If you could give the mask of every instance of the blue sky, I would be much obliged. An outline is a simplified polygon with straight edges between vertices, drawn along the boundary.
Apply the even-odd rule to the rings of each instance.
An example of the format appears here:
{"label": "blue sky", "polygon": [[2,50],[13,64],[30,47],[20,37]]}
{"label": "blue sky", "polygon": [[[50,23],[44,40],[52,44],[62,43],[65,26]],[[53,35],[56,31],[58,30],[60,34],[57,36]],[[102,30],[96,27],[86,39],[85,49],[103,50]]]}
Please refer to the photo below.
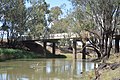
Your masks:
{"label": "blue sky", "polygon": [[60,8],[62,4],[66,4],[66,8],[68,9],[72,7],[71,1],[70,3],[68,0],[45,0],[49,5],[50,3],[50,7],[59,6]]}
{"label": "blue sky", "polygon": [[[64,15],[66,14],[67,10],[68,10],[73,7],[72,6],[72,5],[70,1],[66,0],[45,0],[49,5],[50,3],[50,8],[56,6],[57,6],[61,7]],[[65,6],[62,5],[65,4]]]}
{"label": "blue sky", "polygon": [[[55,7],[53,6],[57,6],[61,7],[64,15],[65,15],[68,9],[69,11],[71,7],[72,9],[72,3],[70,1],[66,0],[45,0],[49,5],[50,3],[50,8]],[[29,7],[31,5],[27,3],[26,6]],[[62,5],[65,4],[65,6]]]}

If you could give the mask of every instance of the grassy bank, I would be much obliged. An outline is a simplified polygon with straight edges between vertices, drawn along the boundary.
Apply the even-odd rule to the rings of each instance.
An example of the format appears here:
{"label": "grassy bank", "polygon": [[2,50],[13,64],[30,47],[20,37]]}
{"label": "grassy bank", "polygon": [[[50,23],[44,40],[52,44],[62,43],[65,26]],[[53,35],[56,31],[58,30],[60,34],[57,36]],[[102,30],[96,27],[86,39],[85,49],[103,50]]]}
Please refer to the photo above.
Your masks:
{"label": "grassy bank", "polygon": [[[107,69],[103,69],[99,71],[101,75],[100,76],[100,80],[120,80],[120,66],[119,67],[114,70],[113,70],[108,67]],[[107,60],[107,63],[119,63],[120,64],[120,53],[116,54],[114,54],[109,57],[111,58]]]}
{"label": "grassy bank", "polygon": [[47,52],[45,57],[43,54],[42,54],[28,51],[16,49],[0,48],[0,61],[3,61],[11,59],[26,59],[39,58],[66,58],[66,56],[65,55],[61,55],[59,54],[60,55],[55,55],[51,53],[49,53]]}
{"label": "grassy bank", "polygon": [[0,61],[9,60],[10,59],[14,59],[27,58],[34,58],[41,57],[33,52],[25,51],[26,50],[13,49],[4,48],[0,48]]}
{"label": "grassy bank", "polygon": [[[85,73],[85,76],[87,77],[84,77],[80,80],[120,80],[120,66],[116,68],[113,70],[108,66],[106,66],[106,67],[97,71],[97,74],[99,74],[99,79],[95,79],[96,75],[96,72],[94,70],[87,73]],[[120,53],[116,54],[112,54],[108,60],[105,62],[108,64],[112,64],[116,63],[120,64]]]}

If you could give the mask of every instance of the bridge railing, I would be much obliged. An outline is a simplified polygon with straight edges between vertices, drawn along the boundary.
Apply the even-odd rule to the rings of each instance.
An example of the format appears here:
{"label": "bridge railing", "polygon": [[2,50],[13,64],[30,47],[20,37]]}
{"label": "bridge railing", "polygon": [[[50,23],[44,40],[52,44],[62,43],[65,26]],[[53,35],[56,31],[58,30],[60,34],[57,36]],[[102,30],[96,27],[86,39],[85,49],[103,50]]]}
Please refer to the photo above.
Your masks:
{"label": "bridge railing", "polygon": [[49,36],[45,38],[41,36],[38,38],[34,38],[30,36],[26,35],[21,36],[19,39],[19,41],[28,40],[32,40],[45,39],[61,39],[74,38],[79,38],[79,35],[74,33],[68,33],[70,34],[66,33],[60,33],[56,34],[52,34],[48,35]]}
{"label": "bridge railing", "polygon": [[78,38],[80,36],[78,34],[72,33],[59,33],[57,34],[50,34],[48,39],[64,39],[67,38],[65,39],[70,38]]}

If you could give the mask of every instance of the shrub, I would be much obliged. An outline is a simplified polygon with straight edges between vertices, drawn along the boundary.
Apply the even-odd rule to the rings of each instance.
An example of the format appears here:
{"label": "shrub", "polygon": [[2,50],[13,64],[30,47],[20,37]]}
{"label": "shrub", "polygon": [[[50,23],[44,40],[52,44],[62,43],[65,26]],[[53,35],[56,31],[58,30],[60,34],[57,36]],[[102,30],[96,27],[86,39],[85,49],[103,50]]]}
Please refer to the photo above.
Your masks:
{"label": "shrub", "polygon": [[0,62],[1,60],[14,59],[27,58],[36,58],[37,56],[35,53],[22,50],[16,49],[12,49],[4,48],[0,48]]}

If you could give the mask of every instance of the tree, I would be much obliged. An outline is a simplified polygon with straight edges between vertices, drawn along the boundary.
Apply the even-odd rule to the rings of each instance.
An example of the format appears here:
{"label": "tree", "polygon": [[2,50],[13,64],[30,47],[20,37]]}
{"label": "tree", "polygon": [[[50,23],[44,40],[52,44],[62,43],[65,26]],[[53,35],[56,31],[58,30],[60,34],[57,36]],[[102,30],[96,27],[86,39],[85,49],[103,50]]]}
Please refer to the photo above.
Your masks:
{"label": "tree", "polygon": [[80,8],[76,7],[75,9],[74,7],[74,11],[68,15],[68,19],[70,22],[69,21],[70,24],[69,25],[71,29],[71,30],[73,33],[78,35],[79,37],[79,39],[82,43],[82,49],[83,47],[82,51],[83,55],[82,56],[83,59],[86,59],[86,54],[87,50],[86,52],[86,46],[85,48],[86,43],[88,40],[88,39],[90,36],[88,32],[89,31],[85,31],[87,28],[89,30],[94,29],[94,24],[91,19],[86,19],[86,17],[87,17],[85,13],[82,12]]}
{"label": "tree", "polygon": [[57,6],[53,7],[52,7],[50,11],[50,16],[52,20],[52,21],[56,21],[60,19],[59,17],[61,16],[62,12],[61,8]]}
{"label": "tree", "polygon": [[63,33],[64,31],[61,27],[63,26],[61,26],[63,21],[64,20],[60,18],[60,17],[62,13],[62,11],[60,7],[56,6],[54,7],[52,7],[50,11],[50,14],[49,18],[51,19],[51,23],[52,25],[50,29],[50,32],[53,33]]}
{"label": "tree", "polygon": [[[7,26],[6,21],[5,21],[1,27],[0,31],[1,29],[1,46],[3,46],[3,41],[4,39],[3,38],[5,34],[5,32],[8,32],[9,27]],[[8,34],[7,35],[8,37]]]}
{"label": "tree", "polygon": [[47,18],[49,15],[49,8],[48,10],[49,5],[50,4],[48,4],[43,0],[33,1],[31,0],[31,5],[33,5],[29,8],[28,9],[28,13],[30,13],[30,17],[27,24],[29,27],[29,34],[35,38],[40,38],[40,36],[46,37],[45,36],[47,35],[46,31],[48,28],[48,18]]}
{"label": "tree", "polygon": [[91,42],[92,46],[93,47],[95,48],[97,52],[98,52],[102,55],[102,59],[104,57],[109,58],[111,49],[112,47],[113,33],[114,35],[117,24],[119,24],[118,19],[120,8],[119,9],[120,5],[120,1],[118,0],[70,0],[73,4],[75,6],[80,9],[81,9],[82,12],[86,14],[87,17],[85,18],[93,20],[94,24],[96,28],[94,29],[98,32],[97,33],[93,31],[86,29],[88,31],[92,34],[98,37],[96,37],[98,40],[98,44],[95,43],[95,45],[92,40],[88,40]]}
{"label": "tree", "polygon": [[9,46],[14,47],[15,46],[15,42],[17,41],[19,35],[25,34],[24,33],[26,29],[26,25],[25,27],[27,19],[26,12],[25,4],[25,0],[8,0],[4,1],[6,0],[1,0],[2,8],[1,10],[2,18],[1,18],[4,24],[5,22],[9,28],[7,31],[7,37]]}
{"label": "tree", "polygon": [[68,20],[65,18],[58,20],[53,22],[53,26],[52,24],[50,31],[51,29],[51,33],[67,33],[67,31],[69,24]]}

